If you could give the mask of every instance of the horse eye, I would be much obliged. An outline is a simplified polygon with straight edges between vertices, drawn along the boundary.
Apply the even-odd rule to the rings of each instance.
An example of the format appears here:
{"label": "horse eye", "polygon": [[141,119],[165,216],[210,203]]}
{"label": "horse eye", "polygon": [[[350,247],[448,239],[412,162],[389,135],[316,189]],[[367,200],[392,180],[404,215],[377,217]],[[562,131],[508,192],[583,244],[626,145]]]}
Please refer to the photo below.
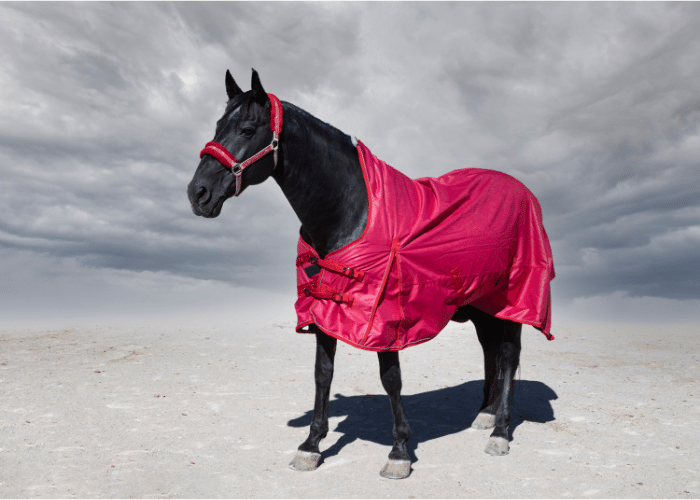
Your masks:
{"label": "horse eye", "polygon": [[254,128],[246,127],[247,128],[242,129],[240,133],[242,135],[246,137],[251,137],[255,134],[256,130]]}

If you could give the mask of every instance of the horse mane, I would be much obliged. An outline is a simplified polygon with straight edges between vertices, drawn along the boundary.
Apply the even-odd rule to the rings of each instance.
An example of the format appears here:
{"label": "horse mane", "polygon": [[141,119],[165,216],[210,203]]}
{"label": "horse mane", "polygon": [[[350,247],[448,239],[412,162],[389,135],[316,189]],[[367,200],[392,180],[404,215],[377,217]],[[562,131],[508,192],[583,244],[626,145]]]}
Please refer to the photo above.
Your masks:
{"label": "horse mane", "polygon": [[310,125],[315,128],[320,132],[324,132],[329,137],[333,137],[339,140],[349,140],[350,136],[332,125],[320,119],[295,105],[286,101],[282,101],[285,112],[290,111],[298,115]]}
{"label": "horse mane", "polygon": [[[311,126],[328,137],[333,137],[337,140],[348,140],[350,136],[332,125],[320,119],[301,108],[287,101],[281,101],[285,111],[290,111],[296,114],[306,122],[306,124]],[[250,105],[252,101],[252,93],[250,91],[228,100],[225,105],[224,116],[234,109],[242,105],[245,105],[242,119],[245,120],[249,110]],[[244,98],[246,102],[242,102]]]}

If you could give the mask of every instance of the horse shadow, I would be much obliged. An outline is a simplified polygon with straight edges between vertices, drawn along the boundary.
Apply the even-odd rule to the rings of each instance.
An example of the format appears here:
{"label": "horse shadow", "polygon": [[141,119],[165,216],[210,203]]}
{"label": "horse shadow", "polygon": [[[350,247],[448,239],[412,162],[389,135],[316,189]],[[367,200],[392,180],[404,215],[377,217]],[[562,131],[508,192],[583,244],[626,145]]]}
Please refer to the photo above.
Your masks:
{"label": "horse shadow", "polygon": [[[469,428],[476,417],[483,398],[483,380],[465,382],[459,385],[412,395],[401,395],[412,433],[408,445],[412,461],[417,462],[415,451],[420,443],[458,433]],[[347,397],[337,393],[329,403],[329,417],[347,417],[331,430],[343,434],[338,441],[322,453],[323,460],[336,455],[343,447],[359,439],[391,447],[393,443],[392,431],[393,421],[388,395],[384,394],[371,394]],[[520,380],[516,382],[512,406],[512,420],[508,431],[511,441],[514,430],[525,421],[544,423],[555,420],[554,412],[550,402],[559,397],[548,385],[535,381]],[[303,415],[288,422],[289,427],[308,427],[314,411],[310,410]]]}

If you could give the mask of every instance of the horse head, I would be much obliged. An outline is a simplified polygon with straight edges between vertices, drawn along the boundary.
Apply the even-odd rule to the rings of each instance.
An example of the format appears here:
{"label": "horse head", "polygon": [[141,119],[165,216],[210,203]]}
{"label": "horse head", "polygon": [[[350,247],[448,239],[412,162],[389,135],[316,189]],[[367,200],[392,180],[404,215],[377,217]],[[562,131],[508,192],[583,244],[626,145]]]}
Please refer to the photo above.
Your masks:
{"label": "horse head", "polygon": [[[262,183],[271,175],[276,165],[277,157],[277,138],[271,126],[271,112],[274,104],[263,88],[257,72],[253,70],[251,88],[249,92],[242,92],[227,69],[225,81],[228,100],[224,114],[217,123],[214,138],[201,152],[201,160],[187,190],[192,209],[195,215],[211,218],[218,216],[225,201],[232,196],[240,194],[247,186]],[[266,155],[274,151],[275,155]]]}

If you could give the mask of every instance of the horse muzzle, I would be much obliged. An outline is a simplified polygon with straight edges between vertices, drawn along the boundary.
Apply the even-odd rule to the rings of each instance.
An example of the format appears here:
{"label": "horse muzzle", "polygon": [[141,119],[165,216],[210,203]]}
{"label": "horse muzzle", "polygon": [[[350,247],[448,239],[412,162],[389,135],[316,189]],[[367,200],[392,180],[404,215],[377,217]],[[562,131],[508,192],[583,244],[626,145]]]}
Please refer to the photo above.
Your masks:
{"label": "horse muzzle", "polygon": [[204,186],[195,184],[193,180],[188,187],[188,198],[190,202],[192,211],[195,215],[207,218],[213,218],[218,216],[221,210],[223,204],[223,200],[219,200],[213,203],[212,202],[213,194],[211,190]]}

